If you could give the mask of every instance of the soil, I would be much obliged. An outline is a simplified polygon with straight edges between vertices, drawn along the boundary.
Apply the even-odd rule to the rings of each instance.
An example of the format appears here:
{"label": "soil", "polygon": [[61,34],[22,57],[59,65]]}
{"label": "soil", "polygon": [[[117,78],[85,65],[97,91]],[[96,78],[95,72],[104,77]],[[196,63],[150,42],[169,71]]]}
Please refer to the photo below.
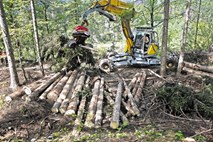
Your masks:
{"label": "soil", "polygon": [[[52,104],[44,100],[44,101],[39,100],[28,102],[22,98],[18,98],[9,104],[4,104],[0,111],[0,141],[14,141],[20,139],[24,141],[32,141],[41,137],[45,137],[50,140],[52,139],[52,132],[62,131],[60,130],[65,127],[69,130],[72,130],[73,125],[68,125],[72,120],[71,118],[62,116],[63,115],[51,113]],[[156,86],[159,86],[161,82],[160,79],[152,75],[150,75],[148,80],[144,89],[144,93],[147,97],[146,98],[146,108],[145,110],[143,103],[140,108],[142,112],[141,116],[135,117],[130,118],[130,126],[124,130],[130,132],[135,131],[136,128],[140,128],[146,125],[154,125],[156,129],[167,130],[182,131],[185,137],[195,135],[206,130],[211,129],[212,122],[200,118],[196,116],[190,118],[172,115],[163,110],[153,99],[156,96],[151,95]],[[9,88],[10,77],[8,68],[1,65],[0,70],[0,97],[3,98],[12,92]],[[37,66],[33,66],[25,68],[25,69],[30,79],[31,80],[25,81],[22,71],[18,68],[18,74],[21,86],[28,84],[42,78],[42,76]],[[119,70],[119,72],[126,80],[130,79],[134,76],[136,72],[142,71],[144,69],[137,68],[125,69]],[[201,85],[199,82],[191,80],[190,81],[188,76],[183,76],[181,83],[187,84],[193,87],[196,91],[200,89]],[[101,141],[137,141],[137,137],[128,137],[130,138],[120,139],[116,138],[112,139],[106,138]],[[109,81],[114,79],[113,74],[102,74],[105,78],[105,79]],[[97,130],[83,129],[81,135],[84,135],[86,133],[92,133]],[[208,141],[213,140],[212,131],[204,134],[208,137]],[[46,66],[45,71],[46,76],[51,73]],[[109,129],[109,126],[104,126],[100,129]],[[172,76],[168,79],[173,80]],[[152,69],[155,71],[157,69]]]}

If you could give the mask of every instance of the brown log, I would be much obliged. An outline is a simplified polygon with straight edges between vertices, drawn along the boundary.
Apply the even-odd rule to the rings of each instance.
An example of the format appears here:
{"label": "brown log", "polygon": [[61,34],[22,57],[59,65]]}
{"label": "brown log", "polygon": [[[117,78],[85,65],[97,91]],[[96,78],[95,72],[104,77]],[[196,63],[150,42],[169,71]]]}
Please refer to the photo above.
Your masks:
{"label": "brown log", "polygon": [[81,74],[81,75],[78,81],[75,89],[72,95],[72,97],[67,109],[65,113],[65,115],[71,115],[75,114],[77,110],[77,106],[79,105],[79,97],[78,92],[79,94],[80,90],[81,92],[84,84],[85,78],[85,73]]}
{"label": "brown log", "polygon": [[184,68],[182,70],[186,71],[194,75],[201,76],[207,76],[213,78],[213,74],[201,71],[194,70],[186,67],[182,67]]}
{"label": "brown log", "polygon": [[134,97],[136,104],[139,105],[139,102],[141,98],[142,92],[142,90],[144,86],[146,78],[146,74],[144,71],[141,75],[139,86],[136,93]]}
{"label": "brown log", "polygon": [[75,89],[76,85],[78,81],[78,78],[77,80],[80,71],[79,71],[74,81],[68,94],[67,95],[67,96],[63,101],[59,109],[60,113],[63,114],[65,113],[70,102],[70,100],[72,97],[72,95]]}
{"label": "brown log", "polygon": [[93,96],[92,97],[89,105],[88,112],[86,117],[85,126],[88,127],[94,127],[94,123],[93,120],[94,122],[94,117],[96,112],[98,97],[99,93],[100,81],[99,79],[95,81],[94,87],[92,91]]}
{"label": "brown log", "polygon": [[120,114],[119,115],[120,111],[121,103],[123,88],[123,82],[121,81],[120,83],[119,81],[118,88],[116,96],[114,105],[113,110],[112,121],[111,119],[110,127],[113,129],[117,129],[119,126],[119,120],[120,116],[119,118]]}
{"label": "brown log", "polygon": [[198,70],[206,72],[213,73],[213,66],[204,66],[197,64],[192,63],[184,61],[184,66],[188,68],[191,68],[195,70]]}
{"label": "brown log", "polygon": [[100,127],[101,126],[102,118],[103,105],[104,91],[104,78],[101,78],[100,87],[98,99],[97,105],[97,109],[95,117],[95,125],[96,127]]}
{"label": "brown log", "polygon": [[[85,111],[86,99],[86,95],[82,97],[79,107],[77,114],[77,115],[74,125],[75,125],[73,129],[72,134],[73,136],[77,136],[79,135],[79,131],[78,128],[81,124],[83,117],[83,115]],[[89,75],[86,80],[86,82],[84,88],[84,89],[88,89],[90,80],[91,79]]]}
{"label": "brown log", "polygon": [[32,88],[30,90],[32,91],[36,89],[40,84],[41,86],[42,81],[43,82],[52,76],[52,74],[50,75],[45,77],[41,79],[39,79],[39,80],[28,85],[23,87],[24,88],[21,88],[5,97],[5,102],[9,103],[10,102],[14,99],[18,97],[19,97],[23,96],[25,92],[25,88]]}
{"label": "brown log", "polygon": [[41,93],[42,92],[55,81],[62,75],[61,72],[59,72],[57,73],[48,80],[44,82],[37,88],[31,93],[30,98],[32,99],[36,99]]}
{"label": "brown log", "polygon": [[129,99],[132,108],[137,116],[141,115],[140,114],[140,112],[136,104],[133,96],[131,92],[130,91],[130,90],[127,85],[126,83],[120,75],[119,76],[122,80],[124,84],[124,86],[128,96],[128,101]]}
{"label": "brown log", "polygon": [[47,94],[51,91],[62,78],[64,76],[59,77],[54,83],[53,83],[40,95],[39,99],[43,100],[47,98]]}
{"label": "brown log", "polygon": [[73,85],[79,71],[80,70],[77,70],[73,71],[73,72],[71,76],[70,76],[68,80],[61,93],[60,92],[60,96],[58,96],[62,99],[65,99],[70,91],[72,86]]}
{"label": "brown log", "polygon": [[[133,87],[132,92],[133,97],[134,97],[139,87],[140,82],[141,78],[141,75],[143,74],[139,73],[136,79],[137,79]],[[131,91],[131,90],[130,89],[130,91]]]}
{"label": "brown log", "polygon": [[47,95],[47,99],[51,102],[55,102],[57,99],[65,84],[71,74],[71,72],[70,72],[66,74],[56,85],[53,90],[48,93]]}
{"label": "brown log", "polygon": [[[129,122],[124,113],[120,110],[119,114],[123,123],[124,126],[126,126],[130,123]],[[107,94],[105,96],[106,98],[109,102],[111,106],[114,106],[115,102],[114,101],[110,96],[110,94],[109,96],[107,92],[104,92]]]}

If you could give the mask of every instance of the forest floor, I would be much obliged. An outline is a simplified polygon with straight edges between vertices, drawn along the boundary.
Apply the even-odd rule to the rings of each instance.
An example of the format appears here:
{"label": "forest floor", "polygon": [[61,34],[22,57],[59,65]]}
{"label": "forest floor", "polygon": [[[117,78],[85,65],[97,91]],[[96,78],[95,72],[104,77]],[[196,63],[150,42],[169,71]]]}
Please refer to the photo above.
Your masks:
{"label": "forest floor", "polygon": [[[212,121],[196,115],[189,115],[184,113],[177,115],[171,113],[167,111],[157,102],[156,95],[153,90],[156,90],[156,83],[157,85],[161,79],[153,75],[150,75],[148,80],[145,85],[143,92],[146,99],[147,109],[144,109],[144,102],[141,102],[140,111],[141,109],[141,115],[136,117],[129,117],[130,125],[114,130],[109,127],[109,123],[97,129],[95,128],[80,128],[80,133],[78,137],[71,136],[71,132],[73,128],[73,122],[72,118],[64,116],[60,114],[55,114],[51,112],[51,104],[44,100],[39,100],[28,103],[23,98],[18,98],[9,104],[4,103],[4,97],[12,92],[9,88],[10,77],[8,68],[0,65],[0,132],[0,141],[32,141],[65,141],[86,141],[109,142],[141,142],[139,141],[148,142],[175,142],[182,141],[183,138],[188,137],[192,137],[198,141],[196,142],[212,142],[213,140]],[[24,69],[30,77],[29,82],[25,82],[22,71],[18,69],[20,84],[25,85],[35,81],[42,77],[37,66],[31,66]],[[195,90],[201,89],[202,82],[190,79],[190,76],[182,75],[180,83],[190,86]],[[126,79],[130,79],[136,72],[140,72],[145,69],[137,68],[129,68],[118,71]],[[108,74],[103,74],[104,77],[109,80],[113,80],[112,76]],[[51,73],[47,66],[44,71],[47,75]],[[168,80],[175,80],[173,76],[169,74]]]}

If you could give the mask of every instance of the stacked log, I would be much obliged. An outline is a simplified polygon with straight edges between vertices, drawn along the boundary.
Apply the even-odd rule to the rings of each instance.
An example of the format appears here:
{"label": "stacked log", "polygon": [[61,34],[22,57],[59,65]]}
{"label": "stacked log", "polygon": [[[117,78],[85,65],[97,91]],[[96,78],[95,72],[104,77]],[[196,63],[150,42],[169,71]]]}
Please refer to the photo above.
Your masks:
{"label": "stacked log", "polygon": [[100,83],[100,79],[97,79],[94,84],[94,89],[93,87],[92,94],[93,94],[90,102],[87,115],[85,123],[85,126],[90,128],[93,127],[94,127],[94,119],[97,107],[97,103],[99,94]]}
{"label": "stacked log", "polygon": [[192,63],[184,61],[184,65],[182,69],[182,70],[192,74],[194,75],[201,76],[207,76],[213,78],[213,66],[204,66],[197,64]]}
{"label": "stacked log", "polygon": [[51,102],[55,102],[59,96],[59,95],[62,90],[68,79],[71,74],[71,72],[67,73],[56,85],[54,88],[52,88],[54,89],[47,94],[47,99]]}
{"label": "stacked log", "polygon": [[81,75],[76,85],[74,92],[73,92],[71,100],[69,104],[66,113],[65,111],[65,115],[70,115],[75,114],[77,110],[77,106],[78,106],[80,101],[79,98],[80,97],[78,93],[81,91],[82,91],[83,85],[84,85],[85,77],[85,73],[81,74]]}
{"label": "stacked log", "polygon": [[74,71],[67,81],[64,87],[63,88],[63,89],[59,95],[59,96],[53,106],[51,110],[53,111],[51,112],[57,113],[59,112],[59,108],[61,105],[63,101],[67,96],[71,89],[71,87],[73,84],[75,80],[75,78],[77,75],[77,71]]}
{"label": "stacked log", "polygon": [[119,122],[120,118],[119,120],[120,113],[119,115],[120,111],[121,104],[123,89],[123,83],[121,80],[118,85],[117,94],[116,93],[115,104],[113,110],[113,114],[112,119],[110,125],[111,128],[113,129],[117,129],[119,126]]}

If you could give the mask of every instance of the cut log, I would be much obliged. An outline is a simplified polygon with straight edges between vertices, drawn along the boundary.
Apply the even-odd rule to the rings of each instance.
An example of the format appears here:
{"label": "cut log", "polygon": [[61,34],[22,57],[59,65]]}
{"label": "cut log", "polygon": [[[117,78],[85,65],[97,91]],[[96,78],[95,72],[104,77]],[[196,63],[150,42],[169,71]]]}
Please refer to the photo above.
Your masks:
{"label": "cut log", "polygon": [[79,73],[78,71],[75,79],[72,85],[70,90],[67,95],[67,96],[63,101],[59,109],[60,113],[63,114],[65,113],[70,102],[70,100],[72,97],[72,95],[74,91],[78,81],[78,78],[77,80],[80,70]]}
{"label": "cut log", "polygon": [[[131,114],[135,116],[136,115],[134,111],[130,106],[130,105],[125,102],[123,98],[122,101],[122,103],[126,110]],[[105,85],[108,91],[108,93],[111,97],[115,97],[116,95],[113,90],[113,93],[109,88],[108,90],[109,86],[105,83]]]}
{"label": "cut log", "polygon": [[121,81],[120,83],[119,81],[118,88],[116,96],[114,105],[113,110],[112,121],[111,119],[110,127],[113,129],[117,129],[119,126],[120,110],[121,102],[123,90],[123,82]]}
{"label": "cut log", "polygon": [[[119,114],[123,123],[123,126],[126,126],[130,123],[129,122],[124,113],[120,110]],[[107,94],[105,96],[108,101],[112,107],[113,105],[114,107],[115,102],[114,101],[110,96],[110,94],[109,96],[107,92],[104,92]]]}
{"label": "cut log", "polygon": [[188,68],[191,68],[195,70],[198,70],[206,72],[213,73],[213,66],[204,66],[197,64],[192,63],[184,61],[184,66]]}
{"label": "cut log", "polygon": [[97,104],[98,97],[100,84],[100,79],[99,79],[95,81],[94,87],[92,91],[93,96],[92,97],[89,105],[88,112],[86,117],[85,126],[88,127],[94,127],[94,123],[93,120],[94,122],[94,117],[96,112]]}
{"label": "cut log", "polygon": [[103,105],[104,91],[104,78],[101,78],[100,87],[98,99],[97,105],[97,109],[95,117],[95,125],[97,128],[101,126],[102,118]]}
{"label": "cut log", "polygon": [[55,81],[62,75],[61,72],[59,72],[57,73],[48,80],[44,82],[37,88],[31,93],[30,98],[32,99],[36,99],[49,85],[50,87],[50,83],[51,84]]}
{"label": "cut log", "polygon": [[71,74],[71,72],[70,72],[66,74],[56,85],[53,90],[48,93],[47,95],[47,99],[51,102],[55,102],[57,99],[64,86],[68,79]]}
{"label": "cut log", "polygon": [[128,101],[129,99],[132,108],[137,116],[141,115],[140,114],[140,112],[136,104],[132,94],[129,89],[126,83],[120,75],[119,76],[122,80],[126,91],[128,96]]}
{"label": "cut log", "polygon": [[[78,126],[79,127],[81,127],[82,119],[83,119],[83,115],[85,111],[86,99],[86,95],[82,97],[79,107],[77,114],[77,117],[74,124],[75,125],[73,129],[72,134],[74,136],[78,136],[79,134]],[[88,76],[86,80],[86,82],[84,88],[84,89],[88,89],[90,80],[90,76]]]}
{"label": "cut log", "polygon": [[61,104],[63,99],[59,97],[58,97],[56,101],[51,109],[52,112],[54,113],[58,113],[59,112],[59,108]]}
{"label": "cut log", "polygon": [[213,78],[213,74],[201,71],[194,70],[186,67],[182,67],[184,68],[182,70],[186,71],[194,75],[201,76],[207,76]]}
{"label": "cut log", "polygon": [[5,102],[9,103],[10,102],[14,99],[18,97],[19,97],[23,96],[25,92],[25,88],[29,88],[29,89],[31,92],[37,88],[37,87],[41,85],[42,81],[43,82],[52,76],[52,74],[50,75],[38,80],[38,81],[32,83],[28,85],[23,87],[24,88],[21,88],[5,97]]}
{"label": "cut log", "polygon": [[70,76],[67,82],[62,91],[63,92],[61,92],[59,97],[62,99],[65,99],[70,91],[72,86],[73,86],[75,80],[79,71],[80,70],[76,70],[74,71],[73,72],[71,76]]}
{"label": "cut log", "polygon": [[79,105],[79,96],[78,92],[79,94],[80,90],[81,92],[84,84],[85,78],[85,73],[81,74],[81,75],[76,85],[76,87],[72,95],[71,101],[68,106],[67,111],[66,110],[65,115],[71,115],[75,114],[77,110],[77,106]]}
{"label": "cut log", "polygon": [[144,71],[141,75],[139,86],[136,93],[134,97],[136,103],[138,106],[141,98],[142,92],[142,90],[143,89],[145,82],[146,78],[146,74]]}
{"label": "cut log", "polygon": [[[133,97],[134,97],[139,87],[140,82],[141,78],[141,74],[142,75],[140,72],[136,78],[136,81],[133,87],[132,92]],[[131,92],[131,89],[130,90]]]}
{"label": "cut log", "polygon": [[59,77],[54,83],[53,83],[40,95],[39,99],[43,100],[47,98],[47,94],[51,91],[62,78],[64,76]]}

